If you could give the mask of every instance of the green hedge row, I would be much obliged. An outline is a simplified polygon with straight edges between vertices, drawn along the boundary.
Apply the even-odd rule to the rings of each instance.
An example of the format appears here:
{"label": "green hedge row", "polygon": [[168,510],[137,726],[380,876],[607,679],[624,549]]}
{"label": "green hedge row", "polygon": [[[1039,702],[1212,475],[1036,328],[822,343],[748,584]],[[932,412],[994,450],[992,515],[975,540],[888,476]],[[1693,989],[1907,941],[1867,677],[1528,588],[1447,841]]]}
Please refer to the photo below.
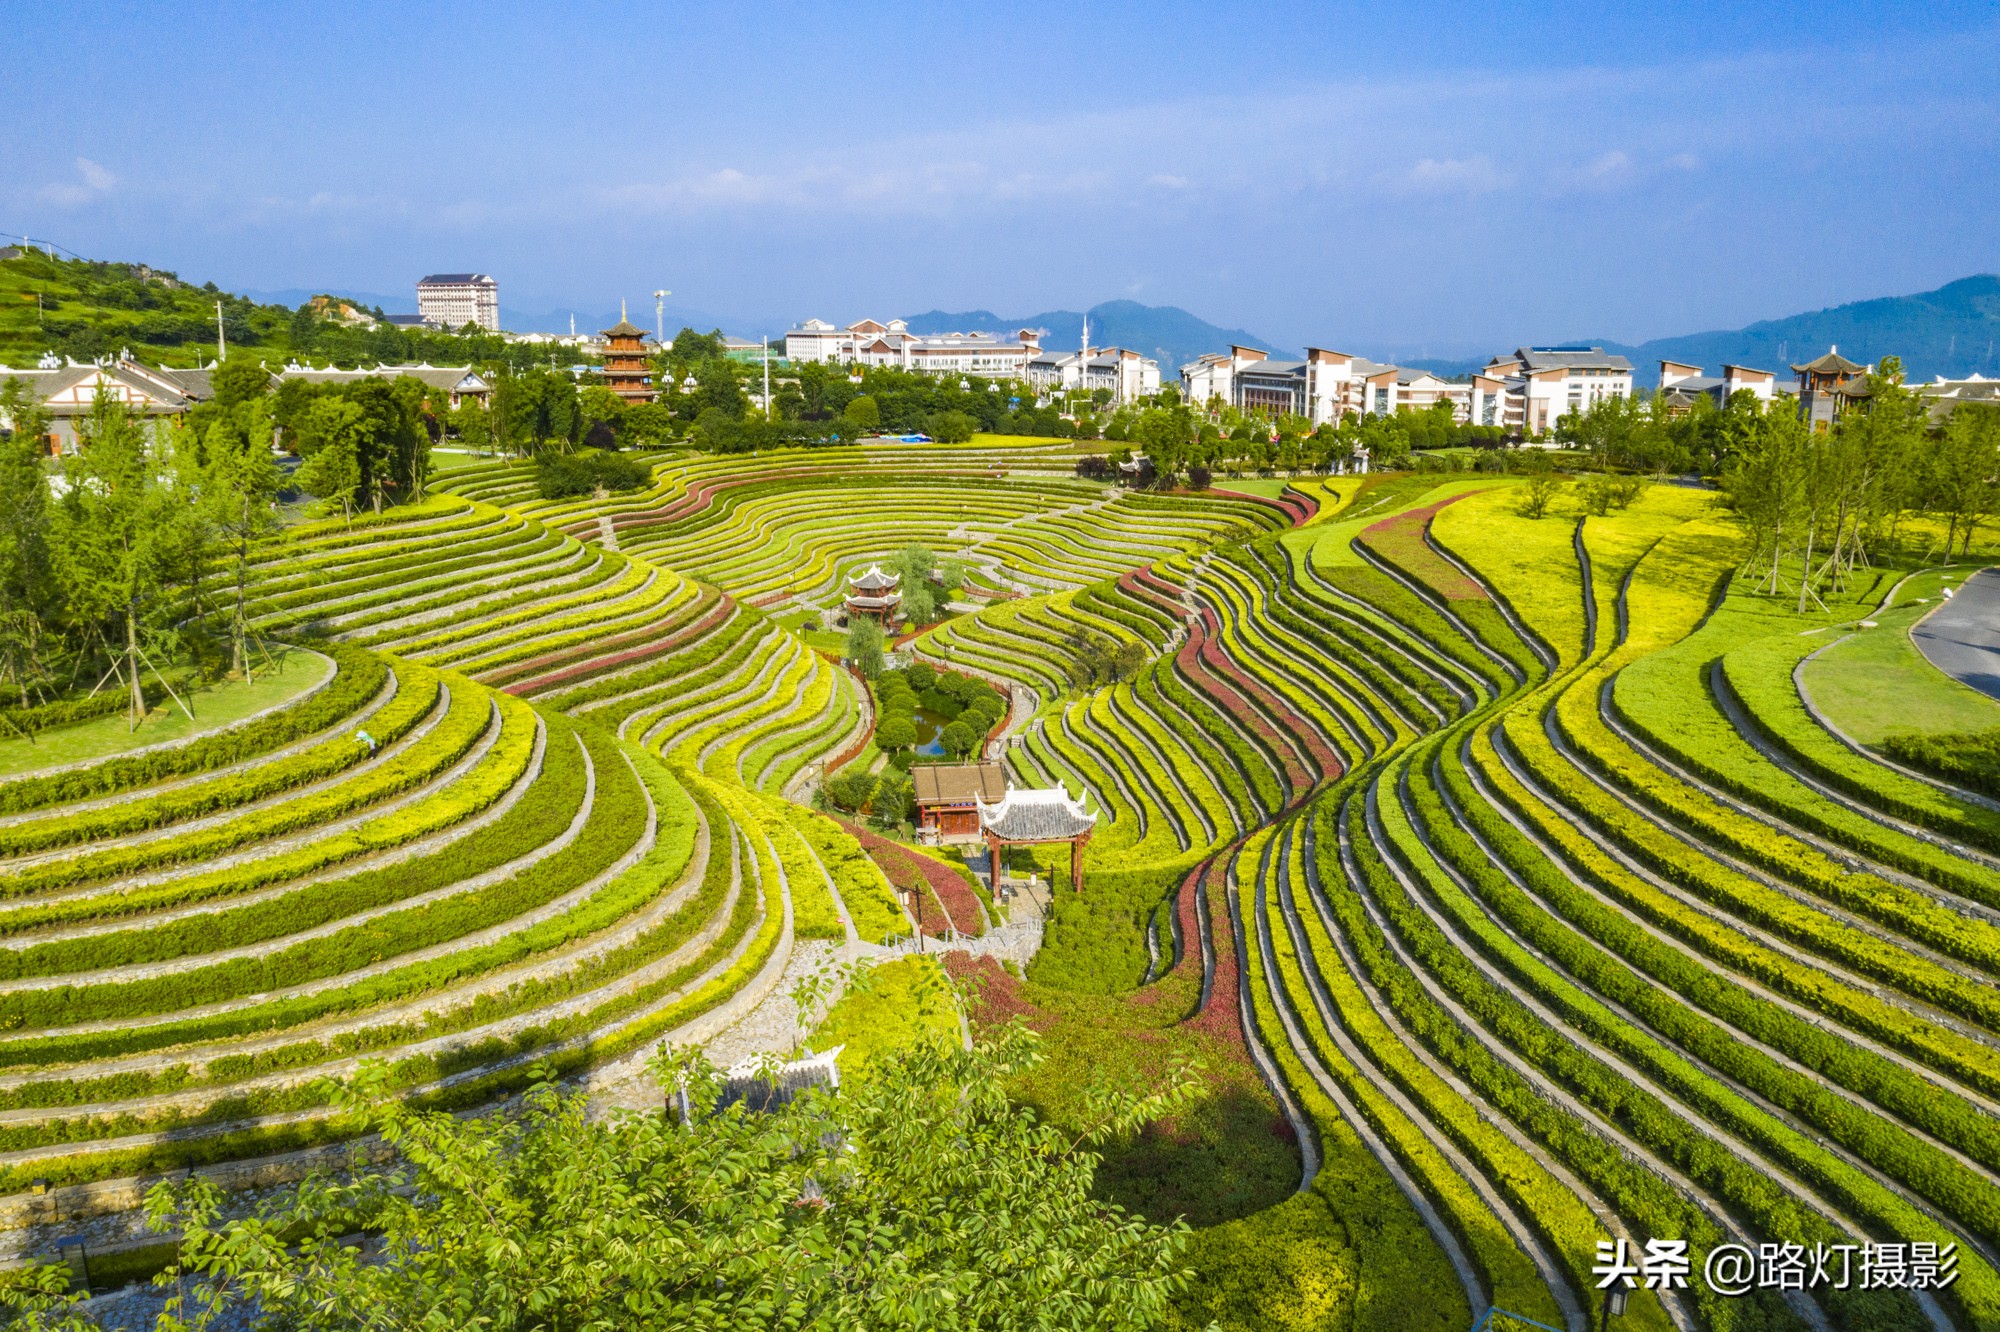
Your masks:
{"label": "green hedge row", "polygon": [[84,767],[0,783],[0,813],[15,813],[112,794],[151,783],[229,766],[331,727],[365,706],[381,692],[388,679],[388,666],[382,659],[359,649],[335,646],[325,650],[335,663],[335,676],[319,690],[261,718],[165,749],[107,759]]}

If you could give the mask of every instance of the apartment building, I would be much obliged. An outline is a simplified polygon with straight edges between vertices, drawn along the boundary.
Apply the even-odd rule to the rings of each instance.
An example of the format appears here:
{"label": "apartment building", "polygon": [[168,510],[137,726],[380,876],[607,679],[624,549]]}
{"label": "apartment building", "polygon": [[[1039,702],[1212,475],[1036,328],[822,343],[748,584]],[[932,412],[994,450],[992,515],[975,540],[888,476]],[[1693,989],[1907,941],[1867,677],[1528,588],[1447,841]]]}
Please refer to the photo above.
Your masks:
{"label": "apartment building", "polygon": [[420,318],[448,330],[455,330],[470,324],[495,333],[500,329],[496,281],[488,275],[474,273],[430,274],[416,284]]}
{"label": "apartment building", "polygon": [[1737,391],[1750,391],[1761,402],[1768,402],[1781,391],[1775,373],[1732,364],[1723,364],[1721,376],[1704,376],[1702,367],[1662,359],[1660,363],[1659,393],[1668,413],[1675,416],[1685,415],[1700,397],[1706,396],[1718,407],[1725,406]]}
{"label": "apartment building", "polygon": [[1026,364],[1026,378],[1040,390],[1091,391],[1102,389],[1110,391],[1113,403],[1124,404],[1158,393],[1161,380],[1158,362],[1130,349],[1111,347],[1086,347],[1070,353],[1040,352]]}
{"label": "apartment building", "polygon": [[976,331],[913,335],[904,320],[887,321],[862,320],[842,328],[811,318],[785,334],[783,355],[793,363],[816,362],[881,367],[994,379],[1027,378],[1027,365],[1040,351],[1038,333],[1024,328],[1011,336]]}
{"label": "apartment building", "polygon": [[1420,401],[1426,406],[1449,386],[1434,377],[1328,349],[1308,348],[1304,360],[1277,359],[1256,348],[1233,346],[1227,354],[1209,353],[1180,368],[1185,393],[1196,406],[1218,401],[1245,412],[1259,411],[1272,416],[1290,414],[1305,417],[1315,426],[1336,421],[1348,415],[1393,413],[1408,402]]}
{"label": "apartment building", "polygon": [[1493,425],[1528,435],[1549,431],[1564,415],[1586,413],[1594,403],[1605,397],[1630,397],[1633,388],[1632,367],[1624,357],[1605,353],[1601,347],[1564,346],[1535,348],[1525,347],[1493,359],[1471,379],[1467,415],[1472,424]]}

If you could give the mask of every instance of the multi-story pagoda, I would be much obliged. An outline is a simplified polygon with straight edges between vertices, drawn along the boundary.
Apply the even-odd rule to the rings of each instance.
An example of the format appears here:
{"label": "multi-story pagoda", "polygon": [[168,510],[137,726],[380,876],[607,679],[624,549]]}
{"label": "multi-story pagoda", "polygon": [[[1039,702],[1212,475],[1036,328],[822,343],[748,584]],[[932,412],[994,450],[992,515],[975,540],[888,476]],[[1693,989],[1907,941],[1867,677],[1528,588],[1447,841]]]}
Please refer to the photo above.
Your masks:
{"label": "multi-story pagoda", "polygon": [[631,324],[621,300],[621,319],[617,324],[601,332],[606,344],[602,357],[601,376],[606,387],[628,403],[649,403],[655,400],[650,359],[652,351],[645,331]]}
{"label": "multi-story pagoda", "polygon": [[844,608],[850,617],[858,615],[876,619],[886,626],[894,622],[900,606],[900,575],[884,571],[872,563],[864,573],[849,576]]}
{"label": "multi-story pagoda", "polygon": [[1820,429],[1828,429],[1854,400],[1868,397],[1867,368],[1839,355],[1835,346],[1825,355],[1807,363],[1791,367],[1798,377],[1798,398],[1800,414],[1813,426]]}

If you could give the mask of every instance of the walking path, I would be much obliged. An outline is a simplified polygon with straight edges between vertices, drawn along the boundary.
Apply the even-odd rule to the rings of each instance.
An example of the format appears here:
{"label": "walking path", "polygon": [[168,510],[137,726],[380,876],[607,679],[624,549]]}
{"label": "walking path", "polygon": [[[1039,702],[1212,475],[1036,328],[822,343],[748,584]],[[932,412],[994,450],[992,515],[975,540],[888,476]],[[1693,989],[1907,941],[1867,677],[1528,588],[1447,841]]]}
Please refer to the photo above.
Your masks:
{"label": "walking path", "polygon": [[2000,573],[1985,569],[1966,580],[1957,593],[1919,621],[1909,632],[1913,642],[1932,664],[1961,682],[1989,696],[2000,700]]}

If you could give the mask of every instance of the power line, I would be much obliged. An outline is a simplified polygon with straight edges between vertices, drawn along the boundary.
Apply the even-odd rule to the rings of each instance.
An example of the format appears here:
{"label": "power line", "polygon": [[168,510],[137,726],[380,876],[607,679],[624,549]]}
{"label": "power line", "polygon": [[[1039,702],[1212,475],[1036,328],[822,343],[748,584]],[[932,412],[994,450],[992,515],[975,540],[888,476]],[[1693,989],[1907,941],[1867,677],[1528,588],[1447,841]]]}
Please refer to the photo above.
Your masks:
{"label": "power line", "polygon": [[39,246],[60,251],[71,258],[82,260],[87,258],[67,248],[45,239],[38,241],[26,235],[0,232],[0,239],[18,240],[31,246]]}

